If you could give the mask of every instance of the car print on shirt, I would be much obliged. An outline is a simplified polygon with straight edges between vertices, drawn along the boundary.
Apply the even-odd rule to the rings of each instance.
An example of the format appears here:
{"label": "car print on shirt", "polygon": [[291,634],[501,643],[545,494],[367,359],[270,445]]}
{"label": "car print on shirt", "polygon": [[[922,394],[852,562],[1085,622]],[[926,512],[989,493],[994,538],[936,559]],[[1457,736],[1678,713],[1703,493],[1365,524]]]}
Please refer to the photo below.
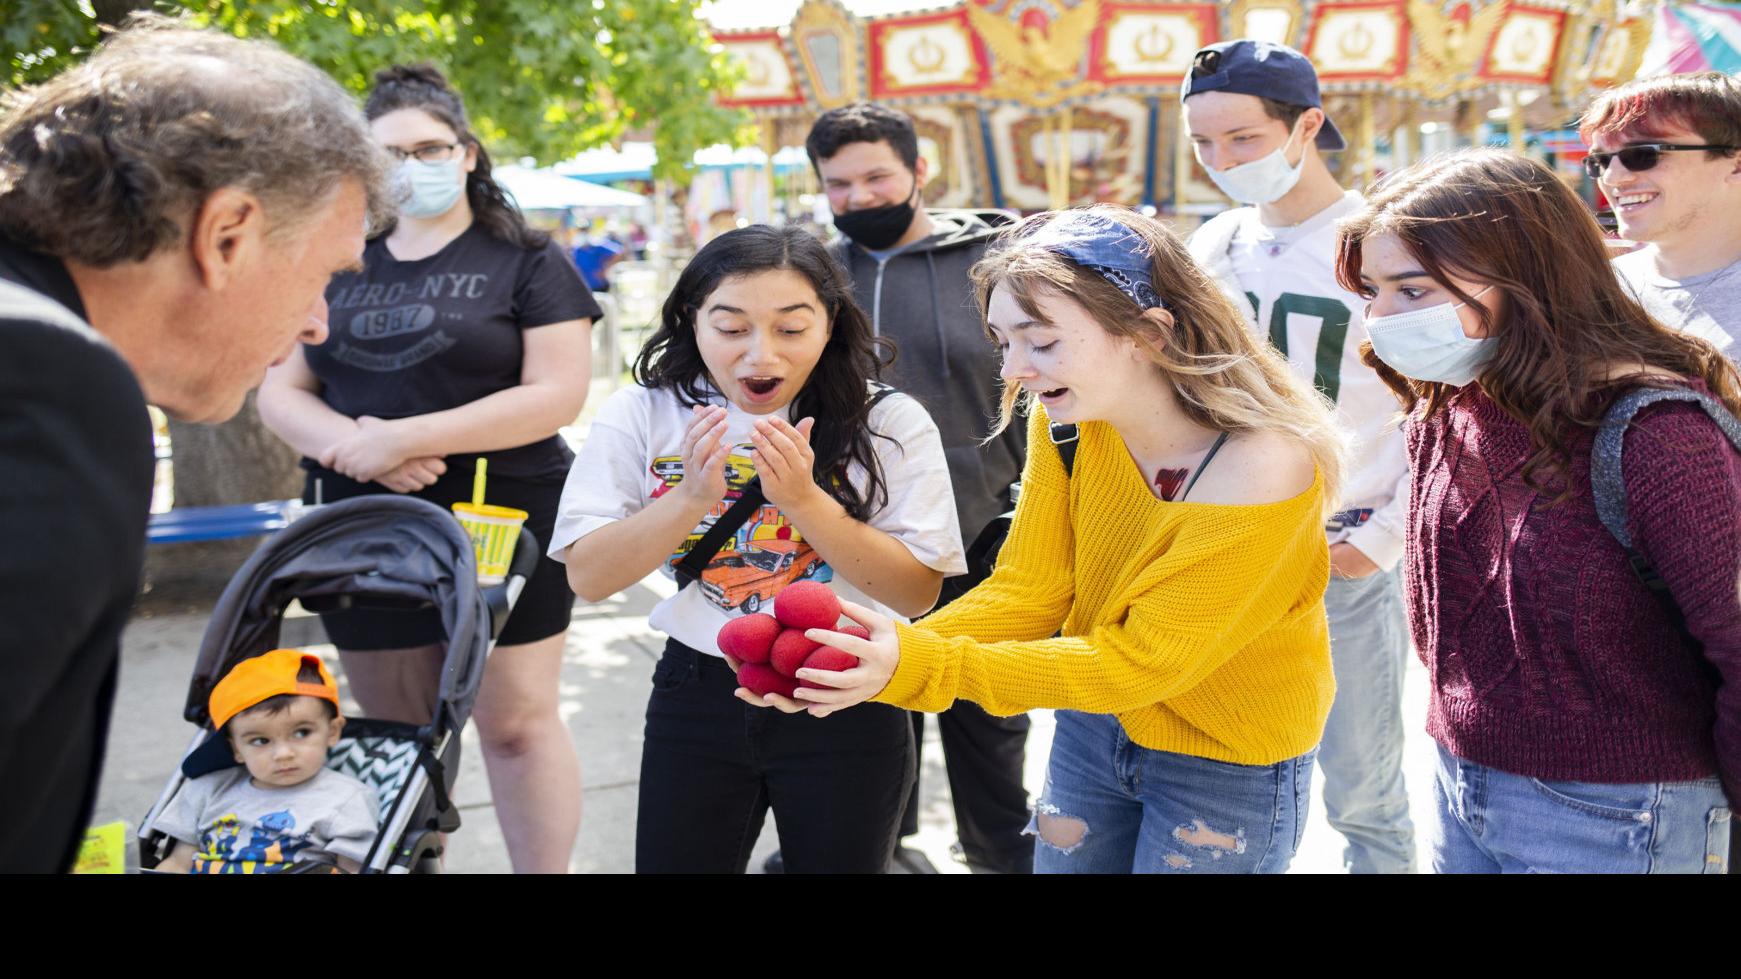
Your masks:
{"label": "car print on shirt", "polygon": [[[698,585],[704,598],[712,605],[728,613],[751,614],[767,608],[778,591],[796,580],[832,581],[833,571],[776,506],[765,504],[721,547],[701,575]],[[666,562],[665,573],[674,574],[673,569],[739,498],[756,473],[747,444],[736,446],[724,469],[727,492]],[[648,470],[658,482],[650,494],[656,499],[683,481],[682,457],[665,456],[654,459]]]}

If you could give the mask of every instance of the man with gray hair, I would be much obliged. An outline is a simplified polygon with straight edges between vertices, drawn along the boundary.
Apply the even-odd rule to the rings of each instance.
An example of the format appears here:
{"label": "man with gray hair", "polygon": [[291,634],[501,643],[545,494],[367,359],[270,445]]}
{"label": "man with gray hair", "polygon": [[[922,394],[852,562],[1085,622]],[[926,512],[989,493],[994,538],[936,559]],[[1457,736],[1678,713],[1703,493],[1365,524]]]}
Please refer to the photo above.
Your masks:
{"label": "man with gray hair", "polygon": [[358,265],[368,226],[391,213],[385,159],[350,96],[325,75],[267,42],[245,41],[143,14],[106,41],[88,60],[41,85],[6,94],[0,104],[0,406],[0,673],[0,780],[12,802],[0,811],[0,872],[51,872],[70,866],[94,802],[117,666],[119,637],[138,586],[154,467],[146,401],[181,419],[218,423],[234,415],[270,365],[285,360],[297,342],[319,343],[326,334],[325,286],[334,273]]}

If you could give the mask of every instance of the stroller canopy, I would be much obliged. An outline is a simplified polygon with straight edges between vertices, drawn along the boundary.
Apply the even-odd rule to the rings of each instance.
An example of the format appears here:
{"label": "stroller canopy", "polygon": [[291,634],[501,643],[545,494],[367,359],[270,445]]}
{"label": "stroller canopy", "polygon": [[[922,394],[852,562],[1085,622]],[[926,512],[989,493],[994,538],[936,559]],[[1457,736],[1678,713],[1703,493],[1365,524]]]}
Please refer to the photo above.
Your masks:
{"label": "stroller canopy", "polygon": [[183,715],[197,725],[209,724],[207,701],[212,688],[236,662],[277,647],[282,612],[293,599],[349,599],[352,604],[404,608],[429,603],[438,610],[448,639],[435,714],[455,727],[464,723],[475,701],[490,643],[490,612],[476,576],[473,543],[453,515],[431,503],[412,497],[367,495],[316,508],[262,545],[233,577],[215,607],[205,632]]}

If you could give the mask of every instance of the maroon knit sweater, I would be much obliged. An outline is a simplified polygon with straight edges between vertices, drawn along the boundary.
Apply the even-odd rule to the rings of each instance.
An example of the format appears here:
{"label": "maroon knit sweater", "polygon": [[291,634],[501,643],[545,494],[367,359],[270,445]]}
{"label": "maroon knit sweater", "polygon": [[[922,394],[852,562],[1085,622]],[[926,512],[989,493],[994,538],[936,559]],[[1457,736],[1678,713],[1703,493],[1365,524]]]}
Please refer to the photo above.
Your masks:
{"label": "maroon knit sweater", "polygon": [[1661,402],[1640,412],[1625,439],[1623,467],[1634,544],[1658,569],[1705,650],[1691,652],[1657,599],[1643,588],[1596,514],[1590,483],[1590,431],[1570,441],[1572,497],[1558,506],[1523,482],[1522,469],[1531,452],[1527,429],[1472,385],[1457,393],[1434,419],[1408,423],[1412,492],[1406,548],[1406,594],[1412,637],[1432,680],[1428,730],[1453,755],[1501,770],[1549,780],[1631,783],[1696,779],[1720,773],[1730,799],[1741,802],[1741,458],[1696,405]]}

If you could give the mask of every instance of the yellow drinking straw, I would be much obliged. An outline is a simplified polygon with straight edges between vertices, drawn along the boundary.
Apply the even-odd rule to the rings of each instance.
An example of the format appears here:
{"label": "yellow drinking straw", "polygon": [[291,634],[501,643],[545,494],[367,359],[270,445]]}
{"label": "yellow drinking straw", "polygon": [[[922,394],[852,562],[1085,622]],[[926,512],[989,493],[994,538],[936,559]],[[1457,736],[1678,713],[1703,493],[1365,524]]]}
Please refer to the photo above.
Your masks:
{"label": "yellow drinking straw", "polygon": [[479,507],[484,506],[487,462],[486,458],[480,456],[477,460],[475,470],[472,499],[472,504]]}

